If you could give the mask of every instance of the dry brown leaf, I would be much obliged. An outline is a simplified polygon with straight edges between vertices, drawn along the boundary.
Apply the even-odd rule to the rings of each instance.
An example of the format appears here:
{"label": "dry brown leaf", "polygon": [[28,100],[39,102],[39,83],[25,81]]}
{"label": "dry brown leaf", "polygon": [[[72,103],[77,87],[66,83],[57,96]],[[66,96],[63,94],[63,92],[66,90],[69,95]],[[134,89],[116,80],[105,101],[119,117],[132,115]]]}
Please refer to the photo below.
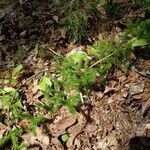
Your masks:
{"label": "dry brown leaf", "polygon": [[69,149],[72,145],[74,145],[74,141],[78,134],[79,135],[82,131],[83,129],[86,124],[86,120],[84,116],[83,115],[79,115],[79,118],[77,119],[78,123],[70,127],[67,131],[69,134],[69,138],[66,144]]}
{"label": "dry brown leaf", "polygon": [[51,139],[51,143],[52,145],[51,150],[64,150],[64,148],[60,141],[59,142],[58,138],[55,138],[55,137]]}
{"label": "dry brown leaf", "polygon": [[31,145],[35,145],[36,144],[40,145],[43,149],[44,150],[46,150],[50,143],[50,141],[48,135],[44,134],[42,129],[38,127],[37,126],[36,131],[37,135],[35,136],[31,133],[27,133],[22,135],[21,138],[23,139],[23,143],[24,143],[30,146]]}
{"label": "dry brown leaf", "polygon": [[71,116],[63,118],[62,119],[55,123],[49,126],[49,129],[51,133],[54,137],[58,137],[64,133],[65,133],[66,129],[67,128],[74,124],[76,121],[76,116]]}

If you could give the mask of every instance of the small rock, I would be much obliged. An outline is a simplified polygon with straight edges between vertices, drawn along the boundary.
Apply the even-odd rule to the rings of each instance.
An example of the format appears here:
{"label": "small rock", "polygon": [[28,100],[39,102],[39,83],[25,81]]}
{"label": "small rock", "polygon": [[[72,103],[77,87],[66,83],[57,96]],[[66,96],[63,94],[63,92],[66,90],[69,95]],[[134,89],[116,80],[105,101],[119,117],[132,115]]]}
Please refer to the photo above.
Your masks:
{"label": "small rock", "polygon": [[131,85],[129,91],[130,94],[133,95],[142,93],[144,90],[144,83],[135,83]]}

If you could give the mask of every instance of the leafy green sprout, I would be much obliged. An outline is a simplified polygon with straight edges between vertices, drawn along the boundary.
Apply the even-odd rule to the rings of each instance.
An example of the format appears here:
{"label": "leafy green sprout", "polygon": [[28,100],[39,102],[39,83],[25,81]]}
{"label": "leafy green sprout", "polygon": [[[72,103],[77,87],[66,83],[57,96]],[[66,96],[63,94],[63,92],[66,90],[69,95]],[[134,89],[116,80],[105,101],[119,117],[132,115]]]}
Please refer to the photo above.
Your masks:
{"label": "leafy green sprout", "polygon": [[66,133],[65,133],[61,135],[61,138],[63,142],[65,142],[69,139],[69,135]]}
{"label": "leafy green sprout", "polygon": [[2,81],[6,84],[10,84],[8,83],[15,85],[18,83],[18,78],[21,73],[23,70],[23,66],[24,65],[20,64],[18,65],[12,70],[11,77],[9,79],[5,79]]}
{"label": "leafy green sprout", "polygon": [[16,129],[13,129],[4,136],[0,141],[0,148],[4,148],[3,147],[7,142],[11,140],[12,144],[12,150],[18,150],[23,149],[21,150],[26,149],[26,145],[22,143],[22,145],[19,141],[19,137],[21,136],[22,132],[22,130],[18,128],[14,128]]}

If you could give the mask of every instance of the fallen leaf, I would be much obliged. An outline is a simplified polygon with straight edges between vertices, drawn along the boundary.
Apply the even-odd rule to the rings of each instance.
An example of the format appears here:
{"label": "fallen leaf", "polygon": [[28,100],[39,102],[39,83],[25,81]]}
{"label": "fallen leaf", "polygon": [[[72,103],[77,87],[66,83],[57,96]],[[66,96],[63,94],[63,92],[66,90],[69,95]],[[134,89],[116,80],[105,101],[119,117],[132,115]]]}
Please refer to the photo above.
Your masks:
{"label": "fallen leaf", "polygon": [[40,145],[43,149],[47,149],[49,145],[50,141],[48,135],[44,134],[42,129],[38,127],[36,129],[37,136],[33,136],[33,134],[31,133],[26,133],[21,136],[22,140],[23,138],[23,143],[27,144],[28,145],[36,145],[36,144]]}

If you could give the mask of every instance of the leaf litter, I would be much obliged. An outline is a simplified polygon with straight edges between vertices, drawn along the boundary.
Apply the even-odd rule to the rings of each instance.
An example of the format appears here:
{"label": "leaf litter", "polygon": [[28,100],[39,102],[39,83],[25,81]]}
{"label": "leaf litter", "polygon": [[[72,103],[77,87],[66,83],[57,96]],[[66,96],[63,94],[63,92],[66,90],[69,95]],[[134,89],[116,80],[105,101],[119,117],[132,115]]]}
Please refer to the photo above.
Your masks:
{"label": "leaf litter", "polygon": [[[114,74],[113,73],[114,78],[107,81],[105,89],[98,91],[92,91],[90,96],[91,102],[81,106],[81,108],[74,115],[70,115],[66,109],[67,108],[61,107],[60,109],[55,115],[51,115],[40,112],[49,120],[36,128],[37,134],[35,137],[30,133],[24,133],[21,137],[24,143],[28,145],[28,149],[38,149],[42,148],[43,150],[50,149],[54,149],[59,150],[66,149],[70,150],[75,149],[96,150],[100,149],[105,150],[125,150],[129,149],[131,139],[135,137],[143,137],[145,136],[150,137],[150,123],[149,119],[150,115],[150,104],[149,100],[150,94],[150,80],[131,70],[127,78],[121,71],[116,70]],[[40,55],[38,49],[38,45],[34,50],[30,52],[32,48],[29,41],[20,41],[27,54],[27,58],[22,59],[22,63],[25,68],[22,73],[21,82],[19,89],[26,107],[32,113],[36,114],[38,110],[33,107],[34,102],[42,102],[43,94],[39,91],[39,87],[38,83],[45,71],[49,71],[57,75],[55,68],[53,68],[52,63],[49,57],[60,53],[59,51],[55,54],[51,50],[44,56]],[[8,31],[13,36],[0,39],[8,41],[10,48],[5,45],[2,45],[4,54],[7,56],[1,59],[9,64],[3,67],[8,69],[4,71],[3,72],[0,67],[0,74],[1,78],[5,78],[5,73],[9,75],[8,70],[12,70],[13,65],[9,62],[12,52],[10,49],[16,45],[16,41],[10,41],[11,37],[16,37],[15,33],[10,27]],[[84,50],[86,47],[79,47],[73,44],[68,46],[65,50],[67,56],[70,56],[78,50]],[[3,112],[0,112],[0,138],[7,132],[12,128],[5,126],[3,122]],[[20,33],[20,37],[25,37],[30,33],[30,40],[35,40],[38,33],[35,28],[35,31],[27,31],[25,30]],[[22,67],[21,65],[13,71],[13,77],[18,77],[18,69],[21,71]],[[24,120],[18,125],[27,128],[30,124]],[[64,142],[60,140],[60,137],[67,133],[68,139]],[[56,40],[58,42],[60,37],[65,37],[65,32],[62,31]],[[8,22],[10,16],[7,16],[5,21],[11,24],[15,24],[15,21]],[[39,15],[41,11],[32,13],[33,16]],[[53,15],[54,21],[58,22],[59,18]],[[48,41],[47,37],[43,37],[43,41]],[[9,15],[17,15],[12,13]],[[43,33],[49,31],[41,31]],[[149,62],[145,67],[149,66]],[[1,82],[2,87],[5,86]],[[55,36],[51,38],[56,38],[56,34]],[[24,24],[20,24],[21,27]]]}

